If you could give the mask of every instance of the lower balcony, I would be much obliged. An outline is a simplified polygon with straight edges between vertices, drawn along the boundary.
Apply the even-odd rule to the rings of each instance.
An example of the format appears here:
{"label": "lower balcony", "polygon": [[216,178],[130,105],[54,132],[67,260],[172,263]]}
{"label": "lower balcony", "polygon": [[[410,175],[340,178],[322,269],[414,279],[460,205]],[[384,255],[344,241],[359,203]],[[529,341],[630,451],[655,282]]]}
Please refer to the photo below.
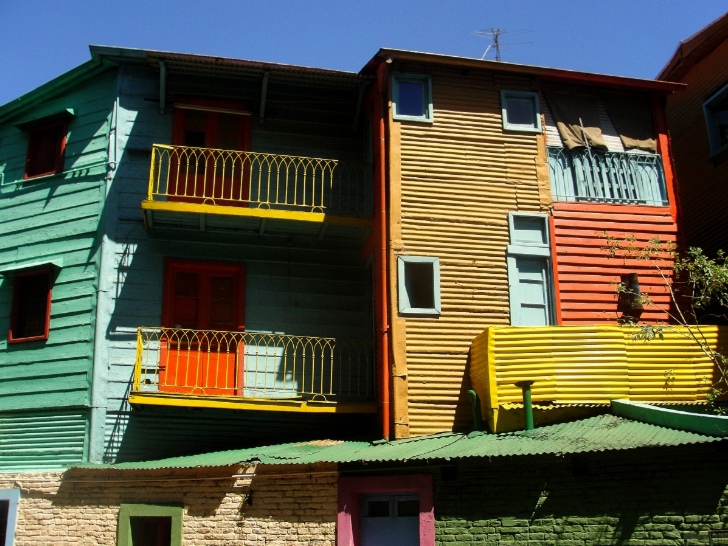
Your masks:
{"label": "lower balcony", "polygon": [[[665,327],[664,338],[647,342],[633,338],[638,328],[630,327],[592,325],[588,326],[522,327],[490,327],[472,341],[470,371],[472,384],[480,400],[481,412],[491,431],[500,432],[523,428],[524,385],[529,385],[536,425],[582,417],[586,414],[603,412],[613,399],[664,405],[706,404],[713,387],[724,384],[712,361],[684,327]],[[715,326],[701,326],[701,337],[709,349],[724,354],[728,346],[728,328]]]}
{"label": "lower balcony", "polygon": [[252,234],[295,235],[362,240],[370,229],[373,215],[371,168],[364,163],[288,155],[155,144],[152,149],[148,191],[142,207],[147,228],[153,230],[181,229],[229,234]]}
{"label": "lower balcony", "polygon": [[373,372],[373,347],[370,341],[264,333],[218,331],[155,327],[140,327],[138,331],[136,360],[132,387],[129,397],[129,403],[174,406],[309,412],[368,413],[376,411]]}

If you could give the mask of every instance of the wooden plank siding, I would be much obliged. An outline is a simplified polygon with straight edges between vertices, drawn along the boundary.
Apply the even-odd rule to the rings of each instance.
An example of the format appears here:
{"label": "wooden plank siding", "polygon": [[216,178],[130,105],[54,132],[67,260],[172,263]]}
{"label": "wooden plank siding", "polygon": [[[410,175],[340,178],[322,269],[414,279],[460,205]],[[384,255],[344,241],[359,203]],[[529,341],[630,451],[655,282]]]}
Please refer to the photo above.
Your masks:
{"label": "wooden plank siding", "polygon": [[[136,354],[136,328],[161,325],[164,258],[244,263],[246,267],[245,330],[304,335],[368,339],[372,337],[371,271],[362,263],[361,248],[355,244],[263,235],[192,233],[184,231],[150,235],[142,223],[141,202],[146,196],[152,143],[171,143],[174,107],[171,101],[162,115],[153,99],[158,93],[158,75],[150,69],[131,66],[121,68],[117,144],[121,155],[109,198],[111,254],[105,275],[113,280],[110,292],[106,365],[108,369],[103,457],[107,461],[140,459],[251,445],[257,441],[270,443],[297,438],[360,433],[372,416],[320,416],[226,410],[145,407],[133,410],[127,402]],[[253,116],[251,150],[322,157],[362,158],[362,134],[335,129],[325,123],[303,124],[272,116],[262,122]],[[169,91],[204,92],[212,96],[219,90],[210,88],[203,79],[192,83],[170,82],[178,87]]]}
{"label": "wooden plank siding", "polygon": [[[22,113],[18,119],[0,127],[0,225],[0,269],[53,260],[62,261],[62,266],[53,285],[49,337],[48,341],[8,344],[5,333],[0,339],[0,413],[0,422],[23,421],[25,415],[17,411],[56,408],[58,413],[28,413],[34,429],[47,436],[49,445],[53,443],[54,419],[65,419],[63,408],[89,406],[92,373],[98,250],[106,174],[109,125],[115,91],[116,73],[112,69],[45,101],[42,105]],[[58,112],[71,107],[75,115],[69,121],[63,173],[23,181],[27,144],[26,135],[13,124],[17,121],[41,118]],[[84,456],[85,411],[74,410],[75,430],[80,430],[80,448],[72,450],[73,455],[58,455],[56,462],[80,461]],[[12,275],[0,276],[0,308],[9,310],[12,296]],[[24,435],[11,434],[3,439],[7,454],[29,449]],[[1,312],[0,332],[8,332],[10,312]],[[13,466],[12,456],[8,454],[4,462]],[[79,445],[68,432],[67,441]]]}
{"label": "wooden plank siding", "polygon": [[671,262],[659,261],[653,264],[647,260],[609,256],[607,234],[623,244],[633,236],[636,246],[644,246],[655,237],[668,244],[677,242],[677,226],[671,215],[669,207],[656,207],[557,202],[553,206],[554,227],[557,267],[556,276],[559,286],[561,315],[563,324],[614,324],[618,318],[616,287],[623,273],[638,273],[642,292],[649,295],[654,304],[645,308],[641,319],[652,322],[667,322],[672,306],[667,287],[656,265],[661,267],[667,278],[672,278]]}
{"label": "wooden plank siding", "polygon": [[[438,318],[405,317],[406,329],[400,336],[405,338],[408,393],[409,434],[413,436],[467,427],[472,416],[467,396],[466,372],[470,342],[488,325],[509,325],[508,285],[505,252],[509,240],[508,211],[541,212],[537,169],[538,139],[543,137],[530,134],[503,132],[501,121],[500,89],[530,90],[530,79],[452,70],[407,66],[404,71],[431,74],[434,112],[434,123],[390,122],[399,125],[400,142],[401,195],[391,195],[392,201],[401,201],[401,255],[433,256],[440,258],[442,313]],[[397,294],[395,278],[391,293]]]}
{"label": "wooden plank siding", "polygon": [[728,200],[728,162],[724,158],[711,162],[711,153],[703,108],[703,103],[728,83],[728,41],[724,41],[690,69],[680,81],[688,85],[685,91],[668,96],[666,105],[667,119],[671,137],[674,161],[682,209],[684,232],[688,246],[699,246],[711,254],[718,249],[728,249],[725,235],[728,228],[728,218],[725,213],[725,204]]}
{"label": "wooden plank siding", "polygon": [[[111,69],[54,96],[0,128],[0,269],[51,261],[62,263],[52,288],[49,339],[9,345],[4,333],[0,342],[0,471],[52,469],[87,459],[94,349],[99,250],[106,178],[108,170],[108,148],[111,116],[116,87],[116,71]],[[27,136],[13,124],[21,121],[43,118],[68,108],[75,114],[69,121],[62,173],[23,181],[27,148]],[[11,309],[13,275],[0,276],[0,308]],[[10,313],[0,314],[0,331],[8,332]]]}

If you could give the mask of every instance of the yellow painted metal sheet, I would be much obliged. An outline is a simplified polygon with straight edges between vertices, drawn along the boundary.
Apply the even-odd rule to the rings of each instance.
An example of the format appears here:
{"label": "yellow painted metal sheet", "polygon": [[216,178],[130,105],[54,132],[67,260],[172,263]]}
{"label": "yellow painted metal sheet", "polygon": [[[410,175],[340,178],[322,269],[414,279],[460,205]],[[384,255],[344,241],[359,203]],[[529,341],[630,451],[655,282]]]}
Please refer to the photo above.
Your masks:
{"label": "yellow painted metal sheet", "polygon": [[426,72],[432,75],[434,118],[433,124],[401,123],[397,124],[400,146],[396,151],[398,180],[391,186],[400,190],[390,198],[400,206],[401,254],[435,256],[440,259],[442,313],[437,319],[406,317],[406,351],[410,434],[418,435],[468,427],[472,419],[471,404],[466,393],[469,387],[467,376],[470,342],[488,326],[509,324],[508,286],[505,253],[509,241],[508,211],[540,212],[539,184],[536,158],[539,151],[537,135],[503,132],[501,117],[500,89],[531,89],[531,81],[517,77],[505,79],[489,74],[460,72],[427,67]]}
{"label": "yellow painted metal sheet", "polygon": [[[497,410],[522,401],[522,390],[514,384],[520,381],[533,381],[532,398],[534,402],[556,405],[591,404],[605,404],[614,399],[668,403],[704,401],[715,379],[711,360],[683,327],[665,328],[664,338],[647,342],[634,339],[637,328],[595,325],[528,328],[520,327],[492,327],[475,337],[472,345],[471,366],[471,380],[482,401],[482,406],[492,426],[497,430]],[[725,351],[728,328],[704,325],[701,329],[703,338],[713,350]]]}

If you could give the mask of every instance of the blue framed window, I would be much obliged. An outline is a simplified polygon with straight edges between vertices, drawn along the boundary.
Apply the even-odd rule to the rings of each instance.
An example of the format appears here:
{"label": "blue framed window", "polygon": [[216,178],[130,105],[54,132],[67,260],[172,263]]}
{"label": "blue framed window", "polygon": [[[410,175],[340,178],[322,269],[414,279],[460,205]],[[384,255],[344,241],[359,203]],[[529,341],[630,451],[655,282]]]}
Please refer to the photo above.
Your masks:
{"label": "blue framed window", "polygon": [[392,91],[393,119],[398,120],[428,122],[433,122],[432,89],[430,76],[420,74],[394,73],[392,77]]}
{"label": "blue framed window", "polygon": [[440,271],[439,258],[420,256],[398,256],[398,309],[401,314],[416,315],[439,315],[441,311],[440,284]]}
{"label": "blue framed window", "polygon": [[541,115],[539,99],[537,93],[528,91],[519,91],[501,90],[502,123],[505,130],[534,133],[542,133]]}
{"label": "blue framed window", "polygon": [[555,307],[551,260],[548,216],[543,214],[509,213],[509,221],[510,243],[507,248],[507,257],[511,326],[545,326],[555,324]]}
{"label": "blue framed window", "polygon": [[14,542],[19,500],[20,500],[20,489],[0,489],[0,546],[13,546]]}
{"label": "blue framed window", "polygon": [[715,154],[728,146],[728,85],[726,85],[706,101],[703,106],[711,153]]}

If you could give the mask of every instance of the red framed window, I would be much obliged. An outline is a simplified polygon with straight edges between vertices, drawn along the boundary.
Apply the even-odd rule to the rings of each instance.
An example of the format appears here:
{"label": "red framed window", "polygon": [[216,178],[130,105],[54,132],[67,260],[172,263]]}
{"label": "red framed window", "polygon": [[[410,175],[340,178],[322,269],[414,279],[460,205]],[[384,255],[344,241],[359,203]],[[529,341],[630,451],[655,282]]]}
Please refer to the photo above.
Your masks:
{"label": "red framed window", "polygon": [[162,323],[164,327],[204,330],[243,331],[245,327],[244,322],[245,296],[245,265],[216,262],[206,262],[189,260],[167,259],[165,263],[165,270]]}
{"label": "red framed window", "polygon": [[27,129],[28,141],[28,146],[24,178],[28,179],[40,176],[58,173],[63,170],[63,166],[67,132],[67,120],[58,120]]}
{"label": "red framed window", "polygon": [[49,333],[51,299],[52,273],[50,268],[44,268],[15,273],[13,281],[13,291],[10,326],[8,342],[22,342],[48,339]]}

